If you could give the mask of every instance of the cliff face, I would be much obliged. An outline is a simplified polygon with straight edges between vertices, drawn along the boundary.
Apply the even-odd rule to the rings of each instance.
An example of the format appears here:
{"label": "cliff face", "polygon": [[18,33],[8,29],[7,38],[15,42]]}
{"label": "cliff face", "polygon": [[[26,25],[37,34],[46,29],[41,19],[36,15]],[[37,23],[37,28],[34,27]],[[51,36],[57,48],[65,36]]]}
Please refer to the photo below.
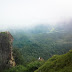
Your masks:
{"label": "cliff face", "polygon": [[13,53],[12,50],[12,45],[13,39],[12,35],[8,32],[1,32],[0,35],[0,70],[3,69],[5,69],[7,67],[15,66],[15,62],[12,54]]}

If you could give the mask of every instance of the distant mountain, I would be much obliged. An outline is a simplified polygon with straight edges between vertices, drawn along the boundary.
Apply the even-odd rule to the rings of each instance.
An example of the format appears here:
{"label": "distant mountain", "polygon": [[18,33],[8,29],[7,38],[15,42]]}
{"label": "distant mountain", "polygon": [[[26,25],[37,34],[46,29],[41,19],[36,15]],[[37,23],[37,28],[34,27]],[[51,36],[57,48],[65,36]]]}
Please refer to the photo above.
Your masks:
{"label": "distant mountain", "polygon": [[45,59],[46,60],[55,54],[63,54],[67,52],[71,49],[72,49],[72,33],[68,30],[70,29],[65,28],[69,26],[64,27],[66,26],[60,26],[59,24],[59,28],[56,24],[56,26],[41,25],[43,26],[40,25],[38,26],[35,27],[35,28],[28,30],[24,31],[23,29],[21,30],[16,30],[16,32],[11,31],[12,36],[13,34],[14,40],[13,47],[17,47],[17,48],[21,49],[22,55],[23,53],[24,58],[26,61],[30,61],[38,58],[39,56]]}
{"label": "distant mountain", "polygon": [[49,60],[48,58],[48,61],[37,70],[34,72],[72,72],[72,50],[67,53],[63,55],[56,55],[52,56]]}
{"label": "distant mountain", "polygon": [[39,56],[45,59],[46,60],[51,57],[55,54],[63,54],[67,52],[71,49],[72,49],[72,23],[71,21],[67,22],[66,21],[64,22],[59,22],[59,23],[55,25],[41,24],[38,25],[28,29],[29,28],[23,28],[17,29],[11,28],[13,29],[7,29],[10,31],[14,38],[13,47],[15,48],[19,48],[21,51],[24,57],[25,61],[29,61],[37,59]]}
{"label": "distant mountain", "polygon": [[[25,65],[31,62],[33,62],[37,60],[38,60],[39,57],[43,58],[45,62],[46,60],[47,62],[45,64],[38,69],[38,67],[36,67],[38,64],[35,66],[34,62],[32,65],[31,63],[32,67],[31,69],[30,67],[31,71],[33,68],[33,64],[34,64],[34,68],[35,68],[33,71],[37,69],[39,70],[35,71],[36,72],[72,72],[72,60],[71,62],[72,58],[72,51],[68,51],[72,49],[72,21],[66,21],[64,22],[60,22],[56,25],[52,25],[40,24],[31,28],[31,26],[29,29],[24,27],[20,28],[21,29],[15,28],[17,29],[13,28],[11,28],[9,29],[8,27],[7,31],[11,31],[10,32],[12,35],[14,39],[13,44],[13,53],[16,63],[16,64]],[[16,67],[17,69],[22,68],[21,65],[20,67]],[[7,30],[5,29],[1,30],[0,28],[0,32],[1,31]],[[64,53],[69,52],[66,54]],[[65,55],[60,55],[63,54]],[[13,69],[12,70],[13,72]]]}

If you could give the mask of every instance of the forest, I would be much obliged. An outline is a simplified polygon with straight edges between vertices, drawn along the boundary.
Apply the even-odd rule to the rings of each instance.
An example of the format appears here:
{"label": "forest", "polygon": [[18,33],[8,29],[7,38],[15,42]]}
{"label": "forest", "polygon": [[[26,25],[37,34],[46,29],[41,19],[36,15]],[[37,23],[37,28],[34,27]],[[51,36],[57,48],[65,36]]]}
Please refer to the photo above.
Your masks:
{"label": "forest", "polygon": [[[37,70],[41,70],[41,72],[53,72],[54,69],[54,72],[58,72],[57,67],[54,66],[60,66],[61,63],[62,65],[62,63],[61,61],[59,65],[59,62],[58,61],[62,59],[64,55],[65,58],[65,55],[64,54],[68,52],[68,51],[72,49],[72,34],[71,29],[72,31],[72,27],[71,23],[69,24],[64,24],[60,25],[62,24],[56,26],[46,25],[39,25],[32,29],[28,30],[21,29],[19,30],[20,29],[16,30],[10,30],[10,32],[12,35],[14,39],[13,44],[13,54],[16,64],[16,66],[7,70],[7,69],[3,71],[6,72],[35,72],[33,71],[37,72],[39,71]],[[38,60],[39,56],[40,57],[44,60],[40,61]],[[53,66],[56,68],[49,70],[49,68],[52,68]],[[47,67],[47,69],[46,70],[48,71],[46,71],[42,70],[45,68]],[[46,66],[46,64],[47,63],[50,65]],[[57,65],[54,64],[57,62],[58,62]],[[60,71],[62,70],[59,71],[64,72],[65,70]],[[63,64],[62,68],[64,66]],[[67,53],[66,55],[68,56]],[[52,65],[49,64],[51,63]],[[71,54],[70,56],[72,56]],[[37,71],[35,71],[36,69]],[[66,72],[68,72],[67,70]]]}

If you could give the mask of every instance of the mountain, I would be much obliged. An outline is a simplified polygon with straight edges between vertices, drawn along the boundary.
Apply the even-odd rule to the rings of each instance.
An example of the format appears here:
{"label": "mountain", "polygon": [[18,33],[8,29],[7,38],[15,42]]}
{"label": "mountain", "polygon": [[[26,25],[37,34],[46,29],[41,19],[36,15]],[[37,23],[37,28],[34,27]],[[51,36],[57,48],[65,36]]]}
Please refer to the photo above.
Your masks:
{"label": "mountain", "polygon": [[24,28],[17,29],[13,28],[14,29],[8,29],[14,38],[13,47],[13,48],[17,48],[20,49],[21,52],[26,62],[27,60],[27,62],[38,59],[40,57],[41,57],[45,60],[46,60],[56,54],[61,55],[59,54],[63,54],[67,52],[71,49],[72,49],[72,21],[67,22],[67,21],[63,22],[60,22],[57,24],[56,25],[42,24],[37,25],[31,28],[28,28],[30,29],[24,27]]}
{"label": "mountain", "polygon": [[25,61],[28,61],[26,62],[31,61],[37,59],[39,58],[37,57],[41,57],[45,59],[43,60],[46,60],[56,54],[59,54],[57,55],[63,54],[67,52],[71,49],[72,49],[72,33],[71,31],[72,27],[72,23],[70,22],[66,24],[63,22],[56,25],[57,26],[47,25],[38,25],[31,29],[25,30],[22,28],[23,29],[14,30],[10,30],[11,34],[13,35],[14,39],[13,47],[15,48],[19,48],[21,51],[24,57]]}
{"label": "mountain", "polygon": [[[27,66],[22,65],[18,65],[14,67],[4,70],[3,72],[72,72],[72,51],[71,49],[68,53],[61,55],[55,55],[50,58],[45,62],[46,61],[38,61],[40,60],[33,61],[26,65]],[[23,61],[22,60],[22,62],[23,62]]]}
{"label": "mountain", "polygon": [[37,70],[34,72],[72,72],[72,51],[71,49],[68,53],[61,55],[55,55],[51,57],[51,58],[47,60],[45,64],[43,65]]}
{"label": "mountain", "polygon": [[[42,24],[42,25],[37,25],[38,26],[32,27],[32,28],[26,29],[26,28],[14,29],[13,27],[12,29],[8,29],[12,35],[14,39],[14,42],[13,42],[13,55],[17,66],[15,67],[10,69],[9,72],[11,72],[11,71],[14,72],[15,71],[15,72],[18,71],[19,68],[19,72],[23,72],[23,71],[26,71],[27,69],[29,70],[27,72],[30,72],[30,71],[32,72],[39,68],[39,69],[42,69],[42,67],[44,68],[43,70],[41,70],[41,71],[44,71],[44,69],[46,70],[46,72],[48,71],[48,67],[50,68],[51,67],[51,68],[55,68],[55,69],[51,69],[51,70],[49,70],[49,71],[52,71],[52,72],[54,71],[56,72],[55,70],[57,70],[57,72],[58,72],[59,69],[60,69],[60,65],[62,66],[61,68],[64,67],[64,65],[66,66],[66,64],[64,64],[63,66],[61,65],[62,63],[59,63],[59,61],[61,61],[62,58],[63,58],[63,61],[62,62],[64,61],[64,63],[66,62],[64,61],[64,57],[66,61],[65,55],[66,55],[67,58],[68,56],[71,57],[69,56],[69,53],[71,53],[70,51],[68,54],[65,54],[66,53],[72,49],[72,22],[70,21],[70,22],[61,22],[54,26],[51,25],[45,25],[45,24]],[[39,57],[41,58],[45,61],[42,64],[40,64],[40,62],[37,62]],[[46,60],[48,63],[47,64],[46,63],[42,67],[40,67]],[[40,72],[40,70],[36,70]],[[65,54],[65,55],[62,55],[62,54]],[[67,66],[70,66],[67,64]],[[51,58],[50,60],[49,58]],[[28,65],[30,63],[30,65]],[[55,65],[57,63],[57,65]],[[39,64],[41,65],[39,66]],[[27,65],[29,66],[27,67]],[[64,72],[66,71],[64,70]],[[8,72],[7,70],[6,72]],[[59,65],[59,68],[58,65]],[[45,69],[44,66],[45,66]],[[53,55],[55,55],[53,56]],[[69,60],[69,61],[71,61]],[[56,62],[54,63],[54,62]],[[47,66],[49,66],[47,67]],[[21,71],[21,70],[23,70]],[[68,72],[68,71],[66,70]],[[56,55],[57,54],[57,55]],[[58,56],[59,55],[59,56]],[[52,57],[52,58],[51,57]],[[60,59],[61,58],[61,59]],[[67,59],[68,59],[68,58]],[[49,60],[48,59],[49,59]],[[48,60],[48,61],[47,60]],[[67,60],[68,61],[68,60]],[[49,63],[50,62],[50,63]],[[58,63],[57,63],[58,62]],[[60,65],[59,65],[60,64]],[[27,67],[27,68],[26,67]],[[39,68],[40,67],[40,68]],[[47,68],[46,67],[47,67]],[[58,67],[58,68],[57,67]],[[66,67],[67,68],[67,67]],[[70,67],[69,67],[70,68]],[[58,69],[58,70],[57,69]],[[61,71],[61,70],[60,70]]]}

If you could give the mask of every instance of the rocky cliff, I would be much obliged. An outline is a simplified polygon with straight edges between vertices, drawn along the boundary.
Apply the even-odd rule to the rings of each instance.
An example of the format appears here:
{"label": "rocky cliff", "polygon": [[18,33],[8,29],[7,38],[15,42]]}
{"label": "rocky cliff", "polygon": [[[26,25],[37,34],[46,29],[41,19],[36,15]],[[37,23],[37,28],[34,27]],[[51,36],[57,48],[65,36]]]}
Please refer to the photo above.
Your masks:
{"label": "rocky cliff", "polygon": [[15,62],[12,54],[13,54],[12,49],[12,45],[13,39],[12,35],[8,32],[1,32],[0,35],[0,71],[2,69],[6,69],[4,68],[15,66]]}

